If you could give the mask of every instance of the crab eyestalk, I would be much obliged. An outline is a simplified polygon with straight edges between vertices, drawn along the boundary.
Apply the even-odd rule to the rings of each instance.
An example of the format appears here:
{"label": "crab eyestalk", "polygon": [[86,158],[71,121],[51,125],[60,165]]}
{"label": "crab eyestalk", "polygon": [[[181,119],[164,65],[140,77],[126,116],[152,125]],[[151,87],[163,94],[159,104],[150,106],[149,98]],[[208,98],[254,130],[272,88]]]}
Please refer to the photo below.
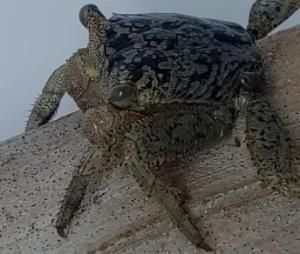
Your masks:
{"label": "crab eyestalk", "polygon": [[91,56],[98,70],[102,70],[105,59],[104,48],[104,42],[106,38],[106,32],[110,24],[110,23],[106,18],[96,6],[92,4],[89,4],[82,7],[79,13],[79,18],[82,25],[88,29],[89,33],[89,39],[88,48]]}
{"label": "crab eyestalk", "polygon": [[249,22],[247,28],[248,32],[255,41],[261,39],[286,20],[295,12],[300,8],[300,0],[256,0],[251,9],[249,17]]}

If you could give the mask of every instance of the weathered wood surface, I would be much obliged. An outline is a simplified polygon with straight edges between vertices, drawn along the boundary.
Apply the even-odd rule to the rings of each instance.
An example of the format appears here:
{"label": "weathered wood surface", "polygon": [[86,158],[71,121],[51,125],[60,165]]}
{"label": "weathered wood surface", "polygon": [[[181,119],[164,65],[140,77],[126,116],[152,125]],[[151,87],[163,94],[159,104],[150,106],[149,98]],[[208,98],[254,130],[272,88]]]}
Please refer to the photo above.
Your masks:
{"label": "weathered wood surface", "polygon": [[[165,213],[161,211],[158,205],[149,200],[125,169],[117,168],[102,173],[101,185],[95,191],[89,190],[78,215],[74,219],[67,239],[60,238],[55,231],[53,222],[75,166],[90,146],[81,133],[80,124],[81,114],[80,112],[51,123],[37,130],[10,139],[0,144],[0,201],[1,206],[0,229],[0,253],[23,253],[106,253],[199,253],[174,226]],[[171,167],[166,174],[171,174],[182,188],[187,190],[191,197],[187,204],[201,229],[209,233],[208,240],[216,249],[216,253],[232,254],[277,253],[300,254],[300,200],[286,197],[261,189],[259,180],[251,163],[244,141],[244,122],[239,120],[232,136],[210,149],[198,154],[192,158],[185,158],[182,163]],[[293,139],[300,150],[300,26],[275,35],[261,42],[264,61],[270,86],[268,95],[280,113],[291,133]],[[235,146],[234,137],[238,137],[242,142],[241,147]]]}

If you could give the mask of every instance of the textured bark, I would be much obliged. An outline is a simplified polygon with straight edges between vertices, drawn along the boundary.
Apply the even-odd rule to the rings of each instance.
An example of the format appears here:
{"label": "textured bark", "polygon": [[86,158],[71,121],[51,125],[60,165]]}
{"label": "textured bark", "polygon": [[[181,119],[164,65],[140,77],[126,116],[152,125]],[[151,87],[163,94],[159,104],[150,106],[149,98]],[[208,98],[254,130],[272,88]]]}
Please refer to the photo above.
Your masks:
{"label": "textured bark", "polygon": [[[159,206],[147,197],[124,168],[114,168],[101,174],[101,185],[90,187],[78,214],[74,217],[67,240],[60,238],[54,230],[54,221],[75,166],[86,153],[89,147],[87,139],[82,135],[80,125],[82,114],[78,112],[38,129],[0,143],[0,194],[1,206],[0,229],[0,253],[132,253],[199,253],[176,228]],[[209,233],[207,237],[210,244],[215,247],[217,253],[271,253],[281,253],[298,254],[300,249],[299,233],[300,229],[300,199],[288,198],[261,188],[244,141],[244,120],[240,119],[230,137],[218,144],[190,158],[186,158],[180,162],[167,167],[164,176],[172,176],[180,187],[190,195],[187,205],[198,223],[198,227]],[[266,38],[259,43],[263,57],[263,65],[268,81],[268,96],[281,115],[295,143],[295,152],[300,152],[300,26]],[[241,142],[241,146],[235,145],[237,137]]]}

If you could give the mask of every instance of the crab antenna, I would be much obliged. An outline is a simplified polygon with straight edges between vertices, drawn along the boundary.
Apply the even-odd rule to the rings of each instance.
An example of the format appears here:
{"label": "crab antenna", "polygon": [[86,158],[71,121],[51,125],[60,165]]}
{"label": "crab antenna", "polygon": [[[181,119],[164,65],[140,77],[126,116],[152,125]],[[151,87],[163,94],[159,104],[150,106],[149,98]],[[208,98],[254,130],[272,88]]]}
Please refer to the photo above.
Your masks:
{"label": "crab antenna", "polygon": [[255,41],[261,39],[291,16],[295,12],[299,9],[300,5],[300,0],[256,0],[252,7],[250,11],[249,22],[247,28],[248,32]]}
{"label": "crab antenna", "polygon": [[110,23],[106,18],[95,5],[89,4],[82,7],[79,14],[79,18],[82,24],[88,29],[89,33],[89,39],[88,48],[95,64],[97,69],[100,70],[103,66],[105,60],[104,53],[104,47],[103,43],[106,37],[106,32],[110,24]]}

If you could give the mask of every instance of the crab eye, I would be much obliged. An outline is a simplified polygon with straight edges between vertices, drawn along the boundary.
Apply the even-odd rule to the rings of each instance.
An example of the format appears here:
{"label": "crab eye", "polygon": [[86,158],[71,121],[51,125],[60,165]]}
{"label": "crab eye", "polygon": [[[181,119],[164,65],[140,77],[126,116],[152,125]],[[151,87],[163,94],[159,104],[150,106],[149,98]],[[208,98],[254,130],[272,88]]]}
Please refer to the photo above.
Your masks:
{"label": "crab eye", "polygon": [[255,93],[260,92],[264,89],[264,85],[263,78],[262,74],[258,72],[245,72],[247,71],[240,73],[239,78],[239,80],[242,86],[246,91]]}
{"label": "crab eye", "polygon": [[134,89],[129,85],[120,85],[113,87],[109,92],[108,98],[108,102],[118,107],[122,108],[126,108],[130,106],[134,97]]}
{"label": "crab eye", "polygon": [[84,27],[87,27],[88,23],[89,14],[90,12],[94,12],[98,14],[102,15],[97,6],[92,4],[88,4],[84,6],[80,9],[79,16],[80,21]]}

